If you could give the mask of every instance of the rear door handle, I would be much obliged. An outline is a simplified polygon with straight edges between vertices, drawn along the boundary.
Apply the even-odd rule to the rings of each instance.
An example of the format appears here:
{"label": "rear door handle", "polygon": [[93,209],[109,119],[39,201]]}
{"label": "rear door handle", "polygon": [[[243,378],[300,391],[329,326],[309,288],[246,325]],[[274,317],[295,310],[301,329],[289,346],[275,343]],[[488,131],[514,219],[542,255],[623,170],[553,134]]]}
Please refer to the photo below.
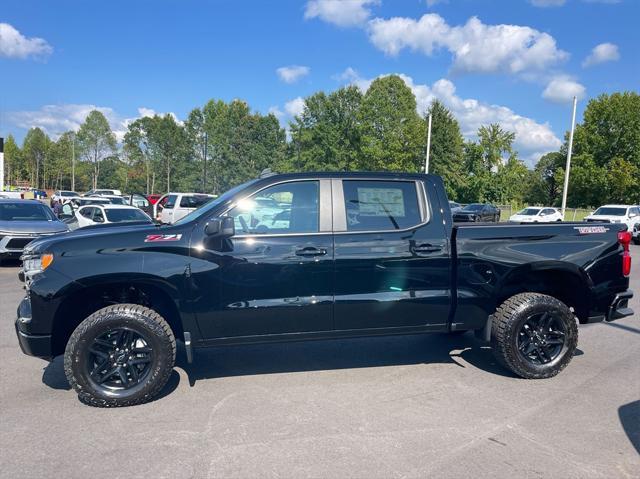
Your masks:
{"label": "rear door handle", "polygon": [[413,248],[413,252],[418,253],[433,253],[437,252],[442,251],[443,247],[441,246],[429,244],[421,244],[423,245],[416,246]]}
{"label": "rear door handle", "polygon": [[305,257],[322,256],[327,254],[327,250],[323,248],[307,247],[300,249],[295,252],[296,255]]}

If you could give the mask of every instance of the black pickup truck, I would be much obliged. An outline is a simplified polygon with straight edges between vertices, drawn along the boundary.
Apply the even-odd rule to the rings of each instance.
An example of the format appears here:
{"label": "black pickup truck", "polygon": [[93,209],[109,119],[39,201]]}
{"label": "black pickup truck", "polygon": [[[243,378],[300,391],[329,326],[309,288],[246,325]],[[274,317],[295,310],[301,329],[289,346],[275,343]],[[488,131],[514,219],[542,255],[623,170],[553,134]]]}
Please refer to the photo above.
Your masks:
{"label": "black pickup truck", "polygon": [[171,226],[137,226],[74,232],[30,243],[24,253],[22,275],[28,292],[19,306],[16,329],[21,349],[27,354],[49,359],[63,353],[66,377],[85,403],[105,407],[137,404],[152,398],[162,389],[173,369],[177,339],[184,342],[188,362],[192,361],[195,348],[228,344],[436,332],[455,333],[474,330],[480,338],[491,342],[499,362],[524,379],[556,376],[570,361],[577,346],[577,324],[616,319],[634,314],[629,307],[630,236],[624,225],[571,223],[526,225],[486,224],[453,225],[442,180],[434,175],[375,173],[304,173],[261,177],[236,187]]}

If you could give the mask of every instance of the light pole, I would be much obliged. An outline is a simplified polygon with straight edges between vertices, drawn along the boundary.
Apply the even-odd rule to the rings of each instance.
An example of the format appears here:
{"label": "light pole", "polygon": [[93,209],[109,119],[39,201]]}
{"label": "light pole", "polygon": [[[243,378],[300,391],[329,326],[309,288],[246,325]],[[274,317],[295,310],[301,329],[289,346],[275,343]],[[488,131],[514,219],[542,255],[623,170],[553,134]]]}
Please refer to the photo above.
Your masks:
{"label": "light pole", "polygon": [[565,173],[563,193],[562,202],[561,208],[563,217],[564,218],[566,206],[568,190],[569,183],[570,169],[571,164],[572,150],[576,118],[577,97],[574,96],[573,101],[573,106],[572,121],[570,133],[566,164]]}
{"label": "light pole", "polygon": [[75,191],[75,142],[76,136],[75,132],[72,131],[71,136],[72,134],[72,174],[71,187],[71,191]]}
{"label": "light pole", "polygon": [[425,164],[425,174],[429,173],[430,148],[431,140],[432,115],[433,114],[429,114],[428,119],[427,143],[426,157]]}

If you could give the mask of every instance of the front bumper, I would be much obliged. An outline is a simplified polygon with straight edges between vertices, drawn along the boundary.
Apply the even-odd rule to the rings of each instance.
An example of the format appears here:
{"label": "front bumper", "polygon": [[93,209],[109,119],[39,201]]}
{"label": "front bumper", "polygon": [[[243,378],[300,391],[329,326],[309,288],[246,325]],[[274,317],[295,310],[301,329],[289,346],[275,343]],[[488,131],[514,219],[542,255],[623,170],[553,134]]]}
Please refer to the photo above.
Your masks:
{"label": "front bumper", "polygon": [[24,354],[50,360],[53,356],[52,335],[40,335],[30,334],[27,330],[32,318],[31,315],[31,305],[29,297],[25,297],[18,307],[17,314],[17,318],[15,322],[15,327],[18,340],[21,349]]}
{"label": "front bumper", "polygon": [[628,305],[629,300],[633,297],[633,293],[631,290],[627,290],[627,291],[617,294],[609,307],[607,312],[606,321],[614,321],[626,317],[631,316],[635,313]]}

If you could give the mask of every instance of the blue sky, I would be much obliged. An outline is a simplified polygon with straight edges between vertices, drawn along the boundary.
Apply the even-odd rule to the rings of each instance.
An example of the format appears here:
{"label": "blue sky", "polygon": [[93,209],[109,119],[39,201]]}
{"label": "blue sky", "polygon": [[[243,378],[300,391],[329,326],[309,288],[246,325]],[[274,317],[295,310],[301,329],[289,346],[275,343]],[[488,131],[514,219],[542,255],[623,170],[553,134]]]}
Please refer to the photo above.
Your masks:
{"label": "blue sky", "polygon": [[40,126],[53,135],[77,126],[94,106],[102,110],[120,135],[129,120],[155,112],[172,113],[183,120],[191,109],[213,98],[246,100],[253,109],[277,114],[284,125],[299,110],[302,98],[318,90],[329,91],[351,82],[365,89],[372,79],[384,74],[401,73],[416,94],[420,111],[434,98],[440,98],[457,115],[465,135],[470,137],[481,123],[497,122],[517,133],[520,156],[531,164],[544,152],[556,149],[570,122],[571,96],[580,96],[578,119],[588,99],[605,92],[640,89],[640,36],[637,25],[640,14],[640,0],[396,0],[114,1],[105,2],[4,0],[0,18],[0,136],[12,134],[21,140],[29,126]]}

